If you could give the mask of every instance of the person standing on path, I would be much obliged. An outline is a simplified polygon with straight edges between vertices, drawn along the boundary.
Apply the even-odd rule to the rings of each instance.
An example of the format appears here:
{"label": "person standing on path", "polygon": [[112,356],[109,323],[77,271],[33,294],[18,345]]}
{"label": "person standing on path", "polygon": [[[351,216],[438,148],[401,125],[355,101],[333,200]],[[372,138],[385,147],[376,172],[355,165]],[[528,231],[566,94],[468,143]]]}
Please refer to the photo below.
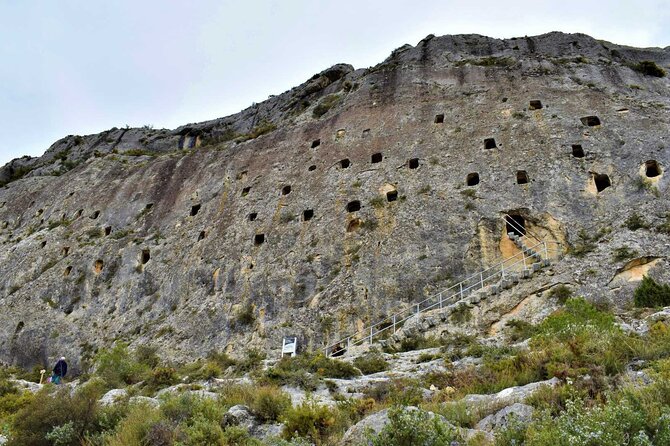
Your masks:
{"label": "person standing on path", "polygon": [[67,364],[65,360],[65,357],[61,357],[57,362],[53,370],[51,378],[51,382],[55,384],[60,384],[67,372]]}

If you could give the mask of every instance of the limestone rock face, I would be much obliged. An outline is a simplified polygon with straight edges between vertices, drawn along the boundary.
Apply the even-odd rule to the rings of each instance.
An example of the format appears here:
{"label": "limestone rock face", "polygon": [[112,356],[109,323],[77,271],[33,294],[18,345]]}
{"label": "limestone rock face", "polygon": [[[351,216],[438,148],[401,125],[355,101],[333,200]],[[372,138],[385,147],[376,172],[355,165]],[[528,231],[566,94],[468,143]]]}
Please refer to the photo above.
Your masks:
{"label": "limestone rock face", "polygon": [[[620,46],[576,34],[551,33],[540,36],[502,40],[473,35],[428,37],[414,46],[402,46],[380,65],[364,70],[345,65],[332,66],[301,85],[231,116],[164,131],[150,128],[112,129],[97,135],[69,136],[53,144],[41,158],[18,158],[0,169],[0,276],[0,361],[30,367],[66,355],[75,374],[95,351],[121,338],[137,344],[154,343],[166,359],[191,360],[216,348],[240,356],[253,347],[277,355],[283,336],[298,336],[299,346],[317,348],[452,284],[459,279],[519,252],[500,217],[504,211],[513,214],[539,239],[557,241],[555,255],[589,241],[584,257],[567,256],[553,265],[552,275],[529,279],[534,292],[562,282],[589,298],[624,303],[642,273],[668,279],[669,230],[663,230],[668,203],[669,78],[649,76],[630,68],[646,59],[668,69],[670,49],[639,49]],[[624,246],[655,262],[622,276],[627,260],[613,260],[613,250]],[[649,227],[631,231],[623,221],[634,211],[645,219]],[[474,321],[496,322],[487,316]]]}

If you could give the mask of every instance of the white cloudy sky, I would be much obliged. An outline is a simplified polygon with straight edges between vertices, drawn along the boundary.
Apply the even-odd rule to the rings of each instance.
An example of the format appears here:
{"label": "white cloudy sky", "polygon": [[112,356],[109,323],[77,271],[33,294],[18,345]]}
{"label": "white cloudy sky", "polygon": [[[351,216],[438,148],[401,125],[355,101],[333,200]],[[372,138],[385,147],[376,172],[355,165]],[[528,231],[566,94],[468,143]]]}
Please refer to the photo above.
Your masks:
{"label": "white cloudy sky", "polygon": [[616,43],[638,46],[670,46],[670,0],[605,1],[571,0],[554,1],[446,0],[437,1],[363,0],[188,0],[0,0],[0,165],[20,155],[40,155],[57,139],[69,134],[88,134],[126,125],[174,128],[182,124],[225,116],[299,84],[317,72],[341,61],[359,68],[377,64],[394,49],[406,43],[414,45],[428,34],[476,33],[496,37],[534,35],[552,31],[581,32]]}

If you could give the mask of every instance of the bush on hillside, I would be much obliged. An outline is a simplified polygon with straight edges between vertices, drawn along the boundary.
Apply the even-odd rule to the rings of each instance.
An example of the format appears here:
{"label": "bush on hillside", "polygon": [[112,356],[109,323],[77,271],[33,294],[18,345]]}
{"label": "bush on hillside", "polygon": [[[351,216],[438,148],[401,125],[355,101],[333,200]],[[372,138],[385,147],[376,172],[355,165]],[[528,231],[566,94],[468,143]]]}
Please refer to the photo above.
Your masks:
{"label": "bush on hillside", "polygon": [[634,304],[638,307],[649,307],[670,306],[670,285],[657,283],[655,280],[647,276],[645,276],[640,284],[636,289],[634,293]]}

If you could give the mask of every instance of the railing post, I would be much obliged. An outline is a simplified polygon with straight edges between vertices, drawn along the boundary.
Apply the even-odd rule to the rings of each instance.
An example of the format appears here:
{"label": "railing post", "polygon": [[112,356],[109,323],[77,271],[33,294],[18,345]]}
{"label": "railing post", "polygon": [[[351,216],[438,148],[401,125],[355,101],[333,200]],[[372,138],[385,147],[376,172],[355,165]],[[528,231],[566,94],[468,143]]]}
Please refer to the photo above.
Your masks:
{"label": "railing post", "polygon": [[523,268],[525,271],[526,267],[526,259],[525,252],[522,248],[521,254],[522,252],[522,260]]}
{"label": "railing post", "polygon": [[484,286],[483,272],[480,272],[480,287],[483,288]]}
{"label": "railing post", "polygon": [[420,304],[417,304],[416,308],[417,308],[416,314],[419,314],[420,312]]}
{"label": "railing post", "polygon": [[543,243],[545,258],[546,259],[550,258],[548,256],[548,250],[546,241],[544,241]]}
{"label": "railing post", "polygon": [[393,318],[393,331],[395,335],[396,332],[396,316],[394,313]]}
{"label": "railing post", "polygon": [[369,343],[372,344],[373,334],[374,326],[371,326],[370,328],[370,332]]}
{"label": "railing post", "polygon": [[440,291],[439,296],[439,306],[441,310],[443,307],[443,303],[442,294]]}
{"label": "railing post", "polygon": [[460,299],[463,299],[463,282],[461,282],[459,283],[460,293]]}
{"label": "railing post", "polygon": [[505,277],[505,266],[504,264],[505,260],[503,259],[501,266],[501,279],[504,279]]}
{"label": "railing post", "polygon": [[347,350],[350,350],[351,339],[349,336],[347,339]]}

